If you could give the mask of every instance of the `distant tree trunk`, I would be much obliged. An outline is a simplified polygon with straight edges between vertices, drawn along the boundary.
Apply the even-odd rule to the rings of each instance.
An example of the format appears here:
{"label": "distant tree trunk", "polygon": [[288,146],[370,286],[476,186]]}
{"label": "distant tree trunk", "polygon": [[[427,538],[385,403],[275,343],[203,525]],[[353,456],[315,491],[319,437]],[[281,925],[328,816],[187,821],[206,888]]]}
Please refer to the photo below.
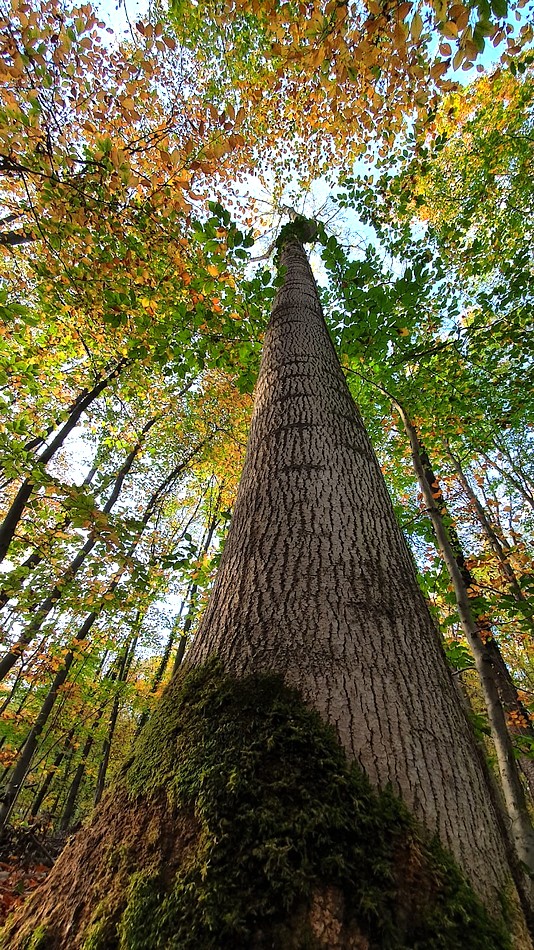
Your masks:
{"label": "distant tree trunk", "polygon": [[[0,832],[6,825],[13,808],[23,787],[41,736],[60,693],[61,688],[67,679],[74,660],[74,653],[70,651],[66,654],[63,666],[56,672],[51,686],[42,704],[38,715],[18,755],[0,804]],[[78,639],[84,639],[87,635],[87,620],[78,633]],[[96,618],[96,614],[90,616],[91,626]]]}
{"label": "distant tree trunk", "polygon": [[[38,607],[33,618],[23,631],[17,642],[4,656],[0,662],[0,681],[6,677],[25,649],[38,633],[47,617],[57,605],[65,589],[76,577],[88,556],[98,543],[99,536],[97,531],[92,531],[84,545],[78,553],[71,561],[54,587]],[[111,493],[102,510],[103,515],[109,514],[118,499],[125,480],[131,469],[143,445],[143,437],[160,417],[154,417],[144,426],[139,439],[115,477]]]}
{"label": "distant tree trunk", "polygon": [[[188,643],[192,624],[195,617],[195,605],[194,601],[198,590],[198,585],[195,581],[190,587],[187,595],[188,603],[188,609],[180,637],[174,661],[172,675],[175,675],[183,660]],[[218,522],[217,514],[215,514],[209,526],[200,551],[201,554],[206,554],[209,550]]]}
{"label": "distant tree trunk", "polygon": [[[87,761],[94,742],[94,734],[89,734],[86,739],[76,770],[66,798],[65,803],[59,824],[59,829],[62,833],[67,830],[71,824],[81,786],[85,773],[87,765]],[[97,726],[102,714],[103,706],[98,712],[96,717],[93,722],[92,727],[93,731]]]}
{"label": "distant tree trunk", "polygon": [[504,661],[485,618],[477,617],[469,598],[474,592],[474,582],[467,568],[458,537],[454,529],[447,530],[444,523],[446,512],[441,489],[425,450],[421,447],[415,428],[398,402],[397,407],[409,440],[414,467],[439,547],[443,555],[454,589],[460,621],[474,658],[481,685],[495,747],[505,802],[511,823],[512,836],[519,858],[534,875],[534,833],[510,735],[508,731],[503,702],[503,691],[509,700],[512,692],[515,710],[520,710],[529,718],[520,701]]}
{"label": "distant tree trunk", "polygon": [[[113,699],[112,707],[109,719],[107,733],[104,740],[100,761],[94,797],[94,805],[98,804],[104,791],[111,749],[120,707],[120,695],[117,690]],[[127,643],[120,659],[118,671],[113,678],[116,683],[126,683],[133,660],[138,640],[138,633],[141,617],[140,611],[138,611],[134,625],[135,634]]]}
{"label": "distant tree trunk", "polygon": [[[0,830],[5,826],[22,788],[43,731],[60,693],[60,689],[66,681],[75,658],[74,652],[70,649],[66,654],[61,668],[57,671],[49,691],[44,700],[37,718],[20,750],[0,805]],[[147,504],[135,537],[125,555],[125,561],[131,558],[162,496],[168,488],[189,463],[202,446],[203,442],[183,461],[178,464],[153,493]],[[79,642],[86,640],[100,613],[100,607],[90,613],[78,630],[74,639]],[[107,595],[115,593],[123,573],[119,570],[105,592]]]}
{"label": "distant tree trunk", "polygon": [[58,828],[61,815],[63,811],[62,803],[66,798],[68,788],[70,788],[69,781],[71,776],[74,763],[75,751],[72,745],[66,751],[63,773],[57,780],[55,790],[55,795],[50,804],[50,816],[54,823],[54,827]]}
{"label": "distant tree trunk", "polygon": [[[374,946],[448,945],[424,909],[433,904],[439,873],[424,864],[403,864],[403,855],[414,854],[407,842],[394,845],[398,817],[387,825],[387,804],[377,812],[392,850],[389,883],[367,893],[368,903],[346,906],[371,871],[375,847],[369,812],[345,808],[350,782],[341,748],[368,773],[374,786],[392,785],[431,832],[436,830],[498,917],[497,893],[510,881],[511,857],[483,764],[421,591],[377,463],[328,336],[313,277],[300,240],[287,230],[280,257],[287,274],[276,298],[266,338],[245,465],[232,522],[212,595],[183,672],[173,679],[159,709],[150,720],[116,786],[71,848],[64,852],[42,888],[31,897],[22,925],[18,919],[6,932],[18,950],[39,920],[56,948],[73,950],[99,937],[101,946],[160,946],[242,948],[315,946],[327,950]],[[384,899],[392,902],[400,936],[385,944],[372,935],[373,902]],[[360,828],[367,828],[369,862],[351,873],[335,856]],[[339,743],[292,691],[289,713],[280,679],[294,687],[337,733]],[[465,931],[470,914],[462,901],[462,934],[450,939],[448,946],[475,946]],[[225,671],[220,686],[207,687],[215,655]],[[253,879],[260,897],[252,910],[240,900]],[[505,947],[495,933],[486,939],[477,930],[479,946]],[[324,858],[316,866],[311,857],[326,835]],[[287,798],[283,791],[296,762],[296,779]],[[334,798],[333,812],[322,810],[323,793]],[[412,926],[424,916],[426,923],[416,939]],[[240,750],[234,765],[226,758],[230,747]],[[293,750],[281,758],[279,739]],[[64,895],[60,916],[55,908],[59,893]],[[438,926],[452,926],[447,913]]]}
{"label": "distant tree trunk", "polygon": [[[14,594],[17,587],[27,580],[29,574],[42,562],[44,555],[41,550],[33,550],[21,564],[16,567],[3,582],[9,584],[9,589],[5,588],[0,591],[0,608],[3,608]],[[81,486],[85,487],[90,485],[97,471],[96,464],[89,471],[87,475],[84,479]],[[70,525],[72,520],[69,515],[61,523],[60,528],[64,533]],[[14,574],[17,580],[14,585],[13,581]]]}
{"label": "distant tree trunk", "polygon": [[[122,359],[109,374],[98,382],[90,392],[82,393],[72,406],[68,417],[49,444],[35,460],[41,467],[47,464],[59,448],[63,445],[65,440],[75,427],[83,414],[111,382],[118,377],[126,362]],[[22,483],[0,527],[0,562],[5,557],[18,524],[34,488],[34,483],[31,477],[27,477]]]}
{"label": "distant tree trunk", "polygon": [[[148,693],[152,695],[157,691],[162,682],[170,660],[172,651],[178,630],[180,620],[187,597],[187,594],[180,606],[179,613],[175,618],[168,636],[163,654],[157,668]],[[136,736],[140,734],[149,717],[149,710],[145,709],[139,718],[136,729]]]}
{"label": "distant tree trunk", "polygon": [[529,480],[525,478],[524,473],[517,471],[509,452],[501,446],[496,444],[497,450],[506,456],[511,469],[507,469],[495,459],[485,453],[481,453],[482,456],[490,466],[499,471],[508,482],[515,488],[518,493],[530,507],[534,509],[534,486],[531,486]]}
{"label": "distant tree trunk", "polygon": [[29,812],[32,817],[36,817],[39,813],[42,805],[48,795],[52,782],[58,771],[68,750],[70,749],[75,730],[73,727],[69,732],[64,742],[54,758],[51,768],[49,768],[37,792],[30,808]]}
{"label": "distant tree trunk", "polygon": [[448,455],[452,462],[456,473],[492,550],[496,556],[501,568],[502,572],[519,607],[524,624],[533,638],[534,635],[533,607],[521,588],[508,556],[509,545],[505,538],[499,537],[487,516],[486,512],[463,469],[459,458],[449,450]]}

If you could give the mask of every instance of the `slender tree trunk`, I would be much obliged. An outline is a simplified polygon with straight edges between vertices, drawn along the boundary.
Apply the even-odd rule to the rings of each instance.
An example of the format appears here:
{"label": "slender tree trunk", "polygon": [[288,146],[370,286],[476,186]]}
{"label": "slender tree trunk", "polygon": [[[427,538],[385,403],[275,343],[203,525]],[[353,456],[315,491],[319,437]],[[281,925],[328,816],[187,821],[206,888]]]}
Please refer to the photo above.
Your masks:
{"label": "slender tree trunk", "polygon": [[[497,470],[515,488],[518,493],[530,507],[534,509],[534,495],[530,489],[530,486],[519,478],[509,454],[508,459],[511,468],[514,473],[513,474],[497,461],[485,453],[481,453],[482,456],[490,466]],[[497,446],[499,452],[503,452],[502,448]]]}
{"label": "slender tree trunk", "polygon": [[[180,636],[171,676],[174,676],[183,659],[188,641],[188,637],[194,614],[191,601],[198,588],[197,583],[192,583],[189,587],[185,597],[181,604],[180,609],[171,629],[162,657],[155,674],[150,689],[150,694],[154,694],[160,685],[167,669],[178,630],[179,630],[181,618],[185,604],[189,605],[183,630]],[[216,513],[211,521],[200,549],[200,553],[207,553],[209,549],[218,521]],[[140,717],[136,731],[137,736],[149,718],[149,713],[146,709]]]}
{"label": "slender tree trunk", "polygon": [[[185,599],[181,604],[179,612],[172,625],[165,647],[162,657],[158,666],[151,685],[149,693],[152,695],[156,692],[162,681],[168,666],[179,625],[185,602]],[[149,712],[146,708],[142,713],[137,724],[136,731],[136,737],[140,734],[149,717]]]}
{"label": "slender tree trunk", "polygon": [[69,782],[74,763],[75,751],[72,745],[66,752],[64,769],[62,776],[58,777],[57,786],[55,790],[55,795],[50,806],[50,815],[54,823],[55,828],[59,828],[59,822],[63,809],[60,804],[66,799],[66,791],[69,786]]}
{"label": "slender tree trunk", "polygon": [[[111,381],[117,378],[127,361],[121,360],[110,373],[96,384],[91,391],[75,402],[68,418],[48,445],[37,458],[36,462],[42,467],[48,463],[58,449],[63,445],[66,438],[72,431],[85,411],[101,394]],[[32,477],[28,477],[22,483],[0,527],[0,562],[5,557],[18,524],[34,488]]]}
{"label": "slender tree trunk", "polygon": [[[65,757],[71,758],[74,751],[72,741],[76,731],[75,727],[72,727],[65,740],[54,761],[52,769],[48,772],[32,804],[30,811],[31,816],[35,817],[39,812],[42,804],[49,792],[52,783],[56,777],[59,768]],[[108,653],[106,650],[100,662],[97,677],[99,677],[107,658]],[[63,783],[66,784],[66,775]]]}
{"label": "slender tree trunk", "polygon": [[72,728],[69,732],[62,746],[57,753],[52,764],[39,788],[30,808],[30,815],[35,818],[39,813],[42,805],[48,794],[53,780],[59,769],[64,758],[71,746],[72,740],[76,729]]}
{"label": "slender tree trunk", "polygon": [[[6,709],[14,699],[17,691],[18,686],[22,676],[22,668],[17,673],[16,677],[12,683],[10,691],[6,695],[4,700],[0,706],[0,717]],[[3,742],[5,737],[0,740],[0,747]]]}
{"label": "slender tree trunk", "polygon": [[[173,664],[171,677],[175,675],[183,659],[188,642],[190,629],[194,614],[192,603],[192,599],[199,587],[195,582],[189,586],[185,597],[181,604],[179,612],[174,622],[168,638],[164,652],[151,685],[150,694],[154,694],[160,685],[167,669],[178,630],[179,630],[181,618],[185,604],[189,604],[188,611],[182,632],[180,636]],[[217,502],[214,515],[210,522],[200,549],[200,553],[204,554],[208,552],[218,523],[217,508]],[[140,733],[149,718],[149,711],[145,710],[141,715],[136,730],[136,736]]]}
{"label": "slender tree trunk", "polygon": [[[198,589],[198,585],[195,581],[190,587],[188,593],[188,608],[174,661],[172,675],[174,676],[178,670],[183,660],[189,639],[191,627],[196,614],[195,604],[194,602]],[[215,515],[209,526],[201,551],[203,554],[207,553],[211,544],[218,520]]]}
{"label": "slender tree trunk", "polygon": [[[67,795],[62,815],[59,824],[59,830],[62,832],[66,831],[71,823],[80,789],[84,777],[87,764],[87,760],[94,742],[94,735],[90,734],[87,738],[82,751],[80,759]],[[102,712],[100,710],[94,722],[93,728],[96,728]]]}
{"label": "slender tree trunk", "polygon": [[[534,725],[527,709],[518,695],[518,691],[486,617],[475,608],[477,589],[477,584],[467,565],[458,534],[453,526],[445,527],[444,519],[448,514],[443,495],[427,454],[419,445],[420,455],[427,484],[430,488],[434,502],[440,516],[443,529],[449,539],[464,588],[469,601],[470,611],[476,626],[478,640],[486,661],[490,666],[498,693],[500,702],[507,717],[507,733],[520,738],[527,739],[530,745],[534,739]],[[534,791],[534,761],[529,755],[519,755],[518,760],[532,795]],[[488,520],[484,519],[498,547],[499,541]],[[473,493],[482,514],[485,518],[484,510]],[[527,820],[531,827],[531,836],[534,835],[529,817],[527,812]],[[515,753],[511,768],[515,771]],[[415,441],[417,436],[414,428]]]}
{"label": "slender tree trunk", "polygon": [[[101,945],[116,946],[120,940],[133,946],[302,947],[309,944],[325,950],[387,945],[367,938],[360,905],[345,919],[343,897],[358,889],[359,876],[336,864],[337,846],[363,825],[372,833],[361,810],[343,811],[349,780],[339,744],[331,753],[332,735],[292,692],[291,713],[281,704],[283,676],[335,730],[349,758],[359,763],[378,787],[390,783],[431,831],[437,831],[498,917],[496,895],[510,880],[511,857],[483,764],[415,574],[413,562],[396,520],[377,462],[350,394],[326,329],[313,277],[300,240],[287,235],[280,258],[287,277],[278,293],[266,337],[245,468],[215,587],[187,660],[187,675],[173,679],[157,714],[151,718],[115,789],[30,902],[14,948],[19,949],[39,919],[60,949],[83,947],[106,893],[106,911],[99,921]],[[435,878],[410,866],[408,875],[387,877],[404,934],[431,899]],[[318,786],[335,799],[333,833],[318,871],[309,859],[326,827],[308,833],[312,802]],[[259,879],[259,910],[235,910],[252,876]],[[225,670],[222,687],[207,688],[215,664],[205,662],[216,655]],[[279,797],[297,756],[298,778],[289,798]],[[300,759],[293,737],[306,749],[310,728],[321,743]],[[130,859],[108,868],[127,833]],[[261,768],[251,770],[251,784],[243,784],[249,761],[255,764],[258,746],[262,748]],[[310,883],[300,899],[287,894],[300,877]],[[443,938],[425,917],[430,947]],[[230,743],[243,757],[221,762]],[[211,790],[223,808],[208,816]],[[280,759],[279,734],[294,752]],[[65,894],[60,920],[55,910],[58,893]],[[252,823],[255,830],[244,850],[238,850]],[[335,789],[325,762],[335,760]],[[386,832],[399,865],[392,826]],[[281,882],[278,869],[287,869],[286,854],[292,871]],[[415,873],[416,887],[409,890],[406,877]],[[505,947],[495,936],[488,948]],[[215,850],[203,850],[211,834]],[[269,729],[258,740],[267,715]],[[288,807],[296,821],[284,822]],[[415,945],[401,936],[397,946]],[[329,821],[320,803],[320,821]],[[317,767],[311,782],[307,766]]]}
{"label": "slender tree trunk", "polygon": [[[473,655],[482,688],[497,758],[506,807],[510,818],[512,835],[519,858],[534,875],[534,833],[523,788],[520,778],[498,685],[505,684],[508,692],[513,685],[508,671],[486,620],[477,619],[470,602],[470,593],[473,589],[473,581],[467,569],[458,537],[454,531],[452,543],[442,517],[446,513],[440,487],[427,456],[419,442],[416,431],[403,408],[396,403],[409,439],[414,467],[439,547],[443,555],[454,589],[461,624]],[[515,708],[523,707],[515,690]]]}
{"label": "slender tree trunk", "polygon": [[[98,804],[104,791],[111,749],[120,707],[120,695],[118,690],[114,697],[106,736],[104,740],[94,796],[94,805]],[[128,642],[121,658],[118,672],[115,678],[115,682],[120,683],[126,682],[135,654],[138,638],[137,632]],[[138,631],[142,613],[138,611],[133,629]]]}
{"label": "slender tree trunk", "polygon": [[[0,681],[6,677],[25,649],[38,633],[47,617],[59,602],[66,588],[76,577],[87,558],[97,544],[99,539],[97,531],[92,531],[84,545],[65,570],[62,577],[38,607],[32,620],[23,631],[18,641],[4,656],[0,662]],[[144,426],[140,438],[128,456],[115,478],[111,494],[102,510],[104,515],[109,514],[118,499],[125,480],[130,471],[143,444],[143,437],[155,423],[159,417],[154,417]]]}
{"label": "slender tree trunk", "polygon": [[[506,540],[499,537],[486,514],[485,510],[472,487],[458,459],[449,449],[448,453],[460,482],[471,504],[490,546],[498,559],[504,576],[521,613],[521,622],[534,638],[534,626],[532,606],[521,588],[507,554],[509,546]],[[508,722],[509,731],[515,736],[528,738],[530,747],[534,747],[534,725],[528,711],[519,698],[517,688],[501,655],[498,644],[493,638],[486,643],[497,679],[500,698],[507,713],[512,715]],[[518,761],[529,786],[530,796],[534,801],[534,759],[528,755],[520,755]],[[472,580],[468,571],[467,573],[471,585]]]}
{"label": "slender tree trunk", "polygon": [[[65,657],[64,665],[57,671],[49,691],[44,700],[38,715],[19,754],[15,765],[11,773],[0,807],[0,831],[4,828],[8,821],[13,808],[23,787],[42,733],[47,723],[60,691],[67,678],[74,659],[74,654],[70,650]],[[83,639],[85,632],[82,637],[78,636],[78,639]]]}
{"label": "slender tree trunk", "polygon": [[178,645],[175,656],[173,666],[173,671],[172,676],[176,675],[183,661],[188,643],[188,637],[187,633],[182,633],[179,640]]}
{"label": "slender tree trunk", "polygon": [[[0,609],[6,605],[15,592],[17,587],[22,585],[27,579],[30,573],[43,561],[44,555],[40,550],[35,550],[29,554],[25,560],[12,571],[5,580],[9,584],[9,588],[5,588],[0,591]],[[81,487],[90,485],[97,471],[96,465],[91,468],[83,482]],[[72,519],[68,516],[62,522],[60,526],[61,531],[66,531],[71,523]],[[13,583],[14,576],[18,579]]]}
{"label": "slender tree trunk", "polygon": [[[14,768],[11,773],[0,808],[0,830],[5,826],[22,788],[43,731],[58,697],[60,689],[66,681],[75,658],[74,654],[70,649],[65,657],[63,665],[57,672],[37,718],[27,737],[26,741],[20,751]],[[145,529],[149,522],[160,499],[169,486],[187,466],[202,446],[198,446],[185,461],[179,463],[154,492],[147,505],[136,536],[125,555],[125,562],[133,555]],[[86,640],[101,611],[98,609],[91,612],[77,632],[75,639],[78,642]],[[107,589],[106,594],[114,594],[123,575],[120,569]]]}
{"label": "slender tree trunk", "polygon": [[534,627],[532,606],[522,590],[506,552],[509,547],[507,542],[498,536],[486,514],[485,510],[469,481],[462,467],[460,460],[449,450],[448,455],[452,462],[459,480],[470,502],[491,548],[497,557],[504,576],[515,599],[519,606],[523,620],[531,635],[534,636]]}

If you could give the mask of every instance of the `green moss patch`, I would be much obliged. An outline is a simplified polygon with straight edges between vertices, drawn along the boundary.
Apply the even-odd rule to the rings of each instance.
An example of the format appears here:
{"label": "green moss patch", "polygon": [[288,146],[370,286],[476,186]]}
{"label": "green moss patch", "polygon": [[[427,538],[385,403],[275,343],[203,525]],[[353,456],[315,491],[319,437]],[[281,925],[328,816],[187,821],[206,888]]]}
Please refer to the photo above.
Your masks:
{"label": "green moss patch", "polygon": [[455,950],[503,950],[511,945],[502,927],[487,912],[450,857],[437,842],[426,839],[402,804],[390,792],[376,793],[360,770],[348,763],[333,731],[276,675],[263,675],[237,680],[224,674],[215,662],[188,672],[173,684],[139,739],[119,781],[132,797],[157,795],[164,789],[174,809],[193,812],[200,829],[196,843],[170,877],[164,868],[144,869],[131,876],[117,931],[117,946],[124,950],[144,950],[149,947],[206,950],[265,947],[297,948],[330,946],[320,935],[325,916],[337,916],[335,946]]}
{"label": "green moss patch", "polygon": [[26,943],[25,950],[48,950],[51,944],[50,942],[47,928],[43,926],[38,926],[33,932]]}
{"label": "green moss patch", "polygon": [[278,254],[286,243],[296,237],[302,244],[315,242],[321,233],[321,227],[313,220],[297,215],[294,219],[288,222],[281,228],[276,243]]}
{"label": "green moss patch", "polygon": [[83,831],[67,846],[44,883],[5,927],[4,946],[10,950],[273,950],[504,950],[511,945],[501,922],[490,917],[446,851],[422,831],[392,792],[377,793],[362,773],[346,759],[335,734],[278,676],[262,675],[237,680],[225,674],[215,661],[203,667],[184,672],[174,681],[138,741],[117,782]]}

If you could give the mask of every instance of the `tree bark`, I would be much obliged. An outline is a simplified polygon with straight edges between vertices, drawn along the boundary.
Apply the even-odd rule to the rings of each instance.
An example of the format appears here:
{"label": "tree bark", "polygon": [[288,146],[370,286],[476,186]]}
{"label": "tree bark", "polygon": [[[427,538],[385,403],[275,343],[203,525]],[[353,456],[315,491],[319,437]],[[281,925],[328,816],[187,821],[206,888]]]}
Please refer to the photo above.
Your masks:
{"label": "tree bark", "polygon": [[417,583],[411,556],[397,523],[377,461],[345,381],[325,325],[313,277],[302,247],[294,240],[283,248],[282,263],[287,269],[286,281],[277,296],[265,342],[246,459],[232,524],[212,596],[187,662],[198,665],[217,652],[228,670],[238,675],[260,670],[279,670],[337,730],[342,745],[379,787],[391,783],[427,827],[436,830],[477,885],[490,894],[507,873],[506,849],[469,725],[457,697],[437,633]]}

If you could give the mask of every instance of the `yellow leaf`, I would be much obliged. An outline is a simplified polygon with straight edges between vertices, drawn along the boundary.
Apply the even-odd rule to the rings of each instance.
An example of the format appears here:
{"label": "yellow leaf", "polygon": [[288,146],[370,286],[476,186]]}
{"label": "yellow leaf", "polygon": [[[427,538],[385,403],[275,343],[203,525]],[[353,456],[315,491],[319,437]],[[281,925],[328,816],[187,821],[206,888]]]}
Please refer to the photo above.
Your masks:
{"label": "yellow leaf", "polygon": [[406,38],[404,25],[399,22],[395,25],[394,32],[394,40],[396,48],[403,46]]}
{"label": "yellow leaf", "polygon": [[456,38],[459,31],[457,25],[452,21],[447,21],[442,28],[441,31],[444,35],[450,38]]}
{"label": "yellow leaf", "polygon": [[449,65],[448,61],[442,62],[441,61],[434,64],[431,68],[430,72],[432,79],[437,80],[447,71]]}
{"label": "yellow leaf", "polygon": [[421,35],[423,27],[423,22],[422,18],[419,13],[416,13],[413,18],[411,23],[410,32],[413,41],[416,42],[418,41]]}
{"label": "yellow leaf", "polygon": [[465,52],[463,49],[459,49],[456,53],[453,59],[453,67],[455,70],[459,68],[465,56]]}

